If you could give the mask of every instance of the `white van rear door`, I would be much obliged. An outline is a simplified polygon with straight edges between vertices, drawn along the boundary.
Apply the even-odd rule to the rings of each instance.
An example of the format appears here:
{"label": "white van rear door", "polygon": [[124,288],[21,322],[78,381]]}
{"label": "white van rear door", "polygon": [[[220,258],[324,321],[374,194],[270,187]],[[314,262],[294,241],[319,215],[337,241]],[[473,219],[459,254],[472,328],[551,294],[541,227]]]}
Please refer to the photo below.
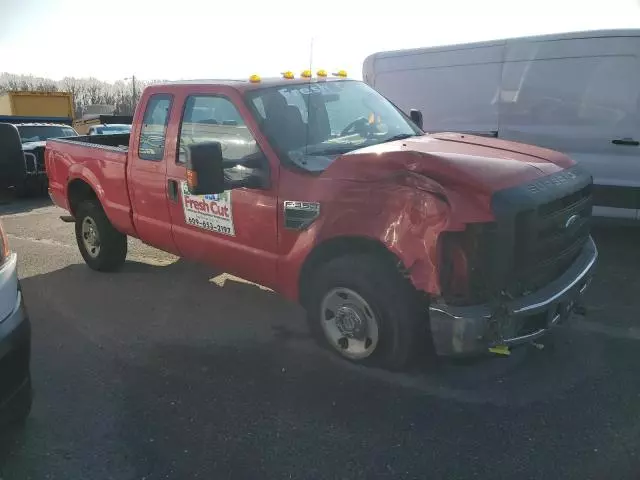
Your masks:
{"label": "white van rear door", "polygon": [[566,153],[589,169],[594,178],[594,215],[637,219],[640,209],[640,124],[639,120],[640,68],[636,52],[640,51],[640,40],[632,37],[621,38],[616,37],[538,42],[514,42],[508,46],[500,94],[500,138],[543,146]]}

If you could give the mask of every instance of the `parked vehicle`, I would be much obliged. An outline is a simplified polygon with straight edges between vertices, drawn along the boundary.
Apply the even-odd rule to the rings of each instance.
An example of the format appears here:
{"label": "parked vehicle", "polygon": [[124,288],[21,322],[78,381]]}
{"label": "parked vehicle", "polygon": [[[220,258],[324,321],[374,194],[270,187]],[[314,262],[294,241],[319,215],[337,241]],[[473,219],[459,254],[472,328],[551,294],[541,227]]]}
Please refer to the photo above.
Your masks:
{"label": "parked vehicle", "polygon": [[121,124],[100,124],[98,125],[90,126],[88,129],[87,135],[102,135],[130,133],[131,129],[131,125]]}
{"label": "parked vehicle", "polygon": [[46,140],[55,137],[62,137],[77,136],[75,130],[70,126],[64,124],[48,123],[0,123],[0,135],[8,135],[9,144],[14,145],[13,138],[17,134],[22,146],[22,153],[15,151],[10,146],[0,151],[0,188],[13,187],[19,196],[38,194],[46,194],[48,182],[45,166],[44,153]]}
{"label": "parked vehicle", "polygon": [[7,238],[0,222],[0,431],[8,424],[18,423],[24,421],[30,413],[32,400],[32,392],[30,372],[31,327],[17,275],[17,263],[16,254],[10,251]]}
{"label": "parked vehicle", "polygon": [[363,71],[365,81],[403,109],[417,108],[423,111],[425,129],[430,132],[443,131],[469,132],[542,146],[563,152],[587,168],[594,178],[594,215],[640,221],[640,61],[640,30],[604,30],[511,39],[442,47],[376,53],[365,60]]}
{"label": "parked vehicle", "polygon": [[97,114],[74,121],[73,125],[76,131],[81,135],[91,134],[89,130],[93,127],[101,128],[105,126],[118,125],[122,126],[126,125],[130,130],[133,117],[134,116],[128,115]]}
{"label": "parked vehicle", "polygon": [[567,318],[589,284],[598,253],[589,233],[592,177],[565,155],[541,148],[471,135],[449,134],[426,135],[400,111],[364,83],[343,78],[311,78],[308,71],[297,81],[288,71],[283,79],[236,81],[192,81],[147,86],[136,110],[131,134],[57,139],[47,142],[46,160],[51,198],[74,218],[78,247],[88,266],[98,271],[112,271],[124,264],[129,235],[163,250],[209,264],[300,301],[307,308],[311,330],[330,348],[349,360],[400,369],[424,349],[439,354],[467,354],[527,342],[544,334],[550,327]]}
{"label": "parked vehicle", "polygon": [[54,118],[56,122],[72,122],[74,115],[74,104],[72,94],[65,92],[12,91],[0,95],[0,115],[8,116],[27,117],[45,117]]}

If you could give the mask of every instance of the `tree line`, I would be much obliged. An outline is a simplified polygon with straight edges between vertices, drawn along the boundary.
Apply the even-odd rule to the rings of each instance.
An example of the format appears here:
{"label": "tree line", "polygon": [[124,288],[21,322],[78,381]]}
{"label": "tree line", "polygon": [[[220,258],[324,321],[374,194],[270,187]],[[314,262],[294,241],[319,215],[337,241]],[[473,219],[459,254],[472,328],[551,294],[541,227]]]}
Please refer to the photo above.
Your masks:
{"label": "tree line", "polygon": [[101,81],[95,78],[84,78],[66,77],[59,81],[31,75],[24,75],[5,73],[0,73],[0,93],[11,91],[70,92],[73,96],[75,112],[75,118],[81,118],[87,106],[101,104],[115,106],[115,115],[132,115],[143,88],[150,84],[159,82],[159,80],[151,81],[142,81],[135,79],[135,98],[131,82],[122,80],[112,83]]}

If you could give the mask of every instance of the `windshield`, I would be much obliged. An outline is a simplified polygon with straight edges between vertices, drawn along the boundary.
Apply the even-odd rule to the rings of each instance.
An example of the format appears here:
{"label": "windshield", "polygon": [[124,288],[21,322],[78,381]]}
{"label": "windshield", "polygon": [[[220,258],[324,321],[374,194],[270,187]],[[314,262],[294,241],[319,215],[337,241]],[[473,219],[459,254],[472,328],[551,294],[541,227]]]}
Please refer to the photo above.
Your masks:
{"label": "windshield", "polygon": [[98,134],[123,134],[130,133],[131,129],[131,126],[123,125],[119,125],[115,126],[110,126],[96,127],[95,132]]}
{"label": "windshield", "polygon": [[44,141],[50,138],[56,138],[73,136],[77,136],[75,130],[70,127],[53,125],[49,126],[45,125],[33,125],[31,126],[19,126],[17,127],[19,131],[22,143]]}
{"label": "windshield", "polygon": [[248,93],[249,102],[261,126],[262,131],[281,154],[300,167],[310,171],[323,171],[340,155],[364,147],[422,134],[399,110],[377,92],[363,83],[355,81],[341,81],[283,86],[255,90]]}

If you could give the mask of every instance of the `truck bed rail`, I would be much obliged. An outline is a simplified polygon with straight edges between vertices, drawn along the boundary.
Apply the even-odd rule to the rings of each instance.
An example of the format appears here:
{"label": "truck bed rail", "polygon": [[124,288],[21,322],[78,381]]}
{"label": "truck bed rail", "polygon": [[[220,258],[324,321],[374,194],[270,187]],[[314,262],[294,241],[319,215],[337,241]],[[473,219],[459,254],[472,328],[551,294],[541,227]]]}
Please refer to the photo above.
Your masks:
{"label": "truck bed rail", "polygon": [[89,135],[52,139],[51,141],[76,144],[88,147],[104,149],[115,150],[122,152],[127,152],[129,143],[130,134],[97,135],[89,136]]}

